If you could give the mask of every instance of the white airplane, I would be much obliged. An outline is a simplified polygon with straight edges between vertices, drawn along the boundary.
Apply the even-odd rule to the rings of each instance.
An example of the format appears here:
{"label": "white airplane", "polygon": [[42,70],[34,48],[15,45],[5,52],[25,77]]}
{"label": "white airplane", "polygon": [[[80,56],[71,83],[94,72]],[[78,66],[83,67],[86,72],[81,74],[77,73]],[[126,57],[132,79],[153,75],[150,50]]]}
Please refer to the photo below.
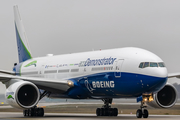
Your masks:
{"label": "white airplane", "polygon": [[92,99],[100,99],[105,103],[101,108],[97,108],[96,112],[97,116],[118,116],[118,108],[111,108],[110,104],[112,103],[113,98],[137,98],[137,102],[141,102],[140,109],[138,109],[136,114],[137,118],[147,118],[149,114],[146,108],[146,104],[155,107],[168,108],[173,106],[176,102],[177,98],[177,92],[174,86],[168,83],[167,84],[167,79],[173,77],[180,77],[180,73],[168,74],[167,70],[161,58],[151,52],[143,49],[130,47],[124,48],[96,51],[60,55],[54,56],[50,54],[45,57],[33,58],[30,51],[27,43],[27,39],[20,15],[18,10],[18,6],[14,6],[15,24],[17,43],[18,49],[19,63],[14,65],[13,71],[0,70],[0,73],[5,73],[0,75],[0,80],[6,87],[5,98],[8,104],[16,108],[22,109],[25,116],[44,116],[44,112],[43,108],[37,108],[36,106],[41,99],[45,96],[53,98]]}

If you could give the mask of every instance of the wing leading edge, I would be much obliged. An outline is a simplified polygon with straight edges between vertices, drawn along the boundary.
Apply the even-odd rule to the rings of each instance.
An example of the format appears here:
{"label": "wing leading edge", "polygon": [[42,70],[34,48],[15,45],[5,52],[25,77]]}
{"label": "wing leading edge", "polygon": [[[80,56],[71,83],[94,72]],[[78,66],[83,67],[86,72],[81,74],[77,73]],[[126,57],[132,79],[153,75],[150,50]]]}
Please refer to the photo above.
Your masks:
{"label": "wing leading edge", "polygon": [[168,76],[168,78],[171,78],[175,77],[180,79],[180,73],[169,73]]}
{"label": "wing leading edge", "polygon": [[74,85],[73,81],[63,79],[59,80],[53,79],[37,78],[33,77],[24,77],[20,76],[8,75],[4,74],[6,75],[0,75],[0,81],[4,83],[9,81],[13,79],[19,80],[28,81],[33,83],[40,89],[51,91],[57,91],[61,93],[65,92],[70,88],[74,86]]}

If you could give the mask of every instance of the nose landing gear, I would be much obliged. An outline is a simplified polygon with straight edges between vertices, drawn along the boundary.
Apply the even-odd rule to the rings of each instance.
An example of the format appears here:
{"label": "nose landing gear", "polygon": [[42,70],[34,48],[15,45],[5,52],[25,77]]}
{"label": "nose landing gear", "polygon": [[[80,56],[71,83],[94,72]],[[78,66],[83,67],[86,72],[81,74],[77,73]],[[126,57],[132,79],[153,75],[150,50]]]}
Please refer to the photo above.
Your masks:
{"label": "nose landing gear", "polygon": [[142,100],[141,103],[140,109],[137,110],[136,114],[137,118],[143,118],[141,117],[145,118],[149,118],[148,117],[149,114],[147,109],[143,109],[147,107],[148,106],[144,106],[144,102]]}
{"label": "nose landing gear", "polygon": [[117,116],[118,114],[118,109],[116,108],[110,108],[112,107],[108,104],[112,104],[112,99],[102,99],[103,103],[104,101],[104,106],[103,104],[102,108],[97,108],[96,111],[96,115],[99,116]]}

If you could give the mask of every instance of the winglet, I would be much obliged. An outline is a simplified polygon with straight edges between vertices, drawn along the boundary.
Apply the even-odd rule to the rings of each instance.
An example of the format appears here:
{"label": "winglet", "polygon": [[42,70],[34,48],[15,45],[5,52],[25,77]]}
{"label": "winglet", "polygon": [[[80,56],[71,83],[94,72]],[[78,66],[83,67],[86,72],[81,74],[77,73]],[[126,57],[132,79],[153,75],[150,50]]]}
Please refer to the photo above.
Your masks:
{"label": "winglet", "polygon": [[15,23],[16,37],[18,49],[19,63],[22,62],[26,61],[27,60],[32,58],[30,51],[30,49],[28,45],[28,41],[25,31],[22,21],[22,20],[19,13],[18,7],[16,4],[14,7],[14,15]]}

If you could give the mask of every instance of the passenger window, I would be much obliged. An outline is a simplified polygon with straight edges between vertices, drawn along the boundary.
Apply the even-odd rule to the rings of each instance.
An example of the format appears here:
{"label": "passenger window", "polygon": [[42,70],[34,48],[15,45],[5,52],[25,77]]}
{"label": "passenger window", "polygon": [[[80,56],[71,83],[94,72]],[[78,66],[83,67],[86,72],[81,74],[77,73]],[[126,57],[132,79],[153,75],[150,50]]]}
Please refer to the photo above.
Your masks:
{"label": "passenger window", "polygon": [[156,63],[152,63],[151,61],[150,66],[151,67],[158,67],[158,64]]}
{"label": "passenger window", "polygon": [[158,67],[165,67],[164,63],[162,62],[157,64],[160,66]]}
{"label": "passenger window", "polygon": [[144,67],[145,69],[145,67],[149,67],[149,62],[145,62]]}
{"label": "passenger window", "polygon": [[143,68],[144,64],[145,63],[140,63],[139,68]]}

